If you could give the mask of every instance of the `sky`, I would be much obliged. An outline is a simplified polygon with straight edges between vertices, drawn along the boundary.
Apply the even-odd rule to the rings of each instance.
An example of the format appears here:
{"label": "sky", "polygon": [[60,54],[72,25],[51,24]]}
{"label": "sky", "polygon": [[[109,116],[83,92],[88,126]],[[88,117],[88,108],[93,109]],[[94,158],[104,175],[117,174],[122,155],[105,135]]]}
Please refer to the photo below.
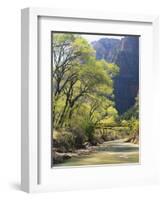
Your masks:
{"label": "sky", "polygon": [[92,41],[96,41],[102,38],[111,38],[120,39],[124,37],[125,36],[120,36],[106,35],[94,35],[82,34],[81,36],[85,38],[85,40],[86,38],[88,42],[91,43]]}

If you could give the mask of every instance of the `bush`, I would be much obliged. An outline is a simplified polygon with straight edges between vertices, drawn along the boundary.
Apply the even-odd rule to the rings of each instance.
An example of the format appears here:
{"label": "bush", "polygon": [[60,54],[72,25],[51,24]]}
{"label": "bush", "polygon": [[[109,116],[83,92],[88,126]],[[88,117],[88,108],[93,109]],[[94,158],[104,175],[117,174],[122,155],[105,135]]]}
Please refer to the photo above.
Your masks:
{"label": "bush", "polygon": [[55,131],[55,133],[53,135],[53,139],[54,149],[55,147],[57,151],[60,152],[64,152],[73,151],[75,146],[75,142],[73,134],[70,132],[62,130],[63,131]]}
{"label": "bush", "polygon": [[84,145],[83,145],[86,141],[87,138],[86,137],[84,133],[82,128],[78,127],[73,127],[75,128],[71,128],[70,131],[72,132],[74,139],[75,148],[78,148],[76,149],[80,148],[84,148]]}
{"label": "bush", "polygon": [[84,144],[87,140],[87,138],[83,131],[83,129],[78,127],[74,127],[67,130],[61,129],[59,131],[55,131],[53,135],[53,147],[56,148],[56,151],[64,153],[65,152],[70,152],[74,150],[75,149],[84,148]]}
{"label": "bush", "polygon": [[82,122],[81,126],[85,135],[87,138],[88,142],[89,142],[94,145],[95,145],[94,136],[95,128],[95,124],[90,120],[86,118],[82,121]]}

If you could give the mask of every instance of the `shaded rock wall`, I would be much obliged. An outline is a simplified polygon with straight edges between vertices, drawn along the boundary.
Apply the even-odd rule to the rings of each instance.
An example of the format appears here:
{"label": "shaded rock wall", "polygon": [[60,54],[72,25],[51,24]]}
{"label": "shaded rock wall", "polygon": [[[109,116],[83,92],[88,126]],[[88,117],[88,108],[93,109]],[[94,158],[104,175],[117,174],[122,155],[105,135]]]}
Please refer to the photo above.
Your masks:
{"label": "shaded rock wall", "polygon": [[114,91],[116,107],[119,113],[121,114],[125,112],[131,107],[133,106],[135,102],[135,98],[137,95],[139,87],[139,37],[132,36],[128,36],[121,39],[117,39],[103,38],[97,41],[93,42],[92,43],[92,44],[96,51],[96,58],[99,59],[104,59],[109,62],[113,62],[117,64],[120,68],[120,70],[119,75],[115,78],[114,83]]}

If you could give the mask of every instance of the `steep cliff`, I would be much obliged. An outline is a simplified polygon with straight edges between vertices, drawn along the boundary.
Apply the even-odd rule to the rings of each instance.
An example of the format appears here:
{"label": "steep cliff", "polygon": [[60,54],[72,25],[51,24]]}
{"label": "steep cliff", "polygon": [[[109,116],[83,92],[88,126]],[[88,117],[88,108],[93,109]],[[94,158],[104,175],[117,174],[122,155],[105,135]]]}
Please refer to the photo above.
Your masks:
{"label": "steep cliff", "polygon": [[96,58],[99,59],[104,59],[108,61],[109,62],[113,62],[117,64],[120,68],[120,70],[119,75],[115,78],[114,83],[114,91],[116,107],[120,114],[126,112],[129,108],[133,106],[135,102],[135,98],[137,95],[139,87],[139,38],[134,36],[128,36],[121,39],[117,39],[103,38],[99,40],[92,43],[92,44],[96,51]]}

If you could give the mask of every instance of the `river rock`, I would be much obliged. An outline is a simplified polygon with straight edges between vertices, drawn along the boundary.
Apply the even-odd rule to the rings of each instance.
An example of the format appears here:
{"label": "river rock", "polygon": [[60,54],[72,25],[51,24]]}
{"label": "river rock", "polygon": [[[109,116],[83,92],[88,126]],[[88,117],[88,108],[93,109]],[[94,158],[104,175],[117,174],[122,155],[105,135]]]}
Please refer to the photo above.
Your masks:
{"label": "river rock", "polygon": [[88,155],[90,152],[90,150],[88,149],[80,149],[76,151],[78,155]]}
{"label": "river rock", "polygon": [[56,164],[61,163],[65,160],[70,159],[72,156],[69,154],[65,153],[61,153],[54,151],[53,152],[52,156],[53,154],[53,163]]}

